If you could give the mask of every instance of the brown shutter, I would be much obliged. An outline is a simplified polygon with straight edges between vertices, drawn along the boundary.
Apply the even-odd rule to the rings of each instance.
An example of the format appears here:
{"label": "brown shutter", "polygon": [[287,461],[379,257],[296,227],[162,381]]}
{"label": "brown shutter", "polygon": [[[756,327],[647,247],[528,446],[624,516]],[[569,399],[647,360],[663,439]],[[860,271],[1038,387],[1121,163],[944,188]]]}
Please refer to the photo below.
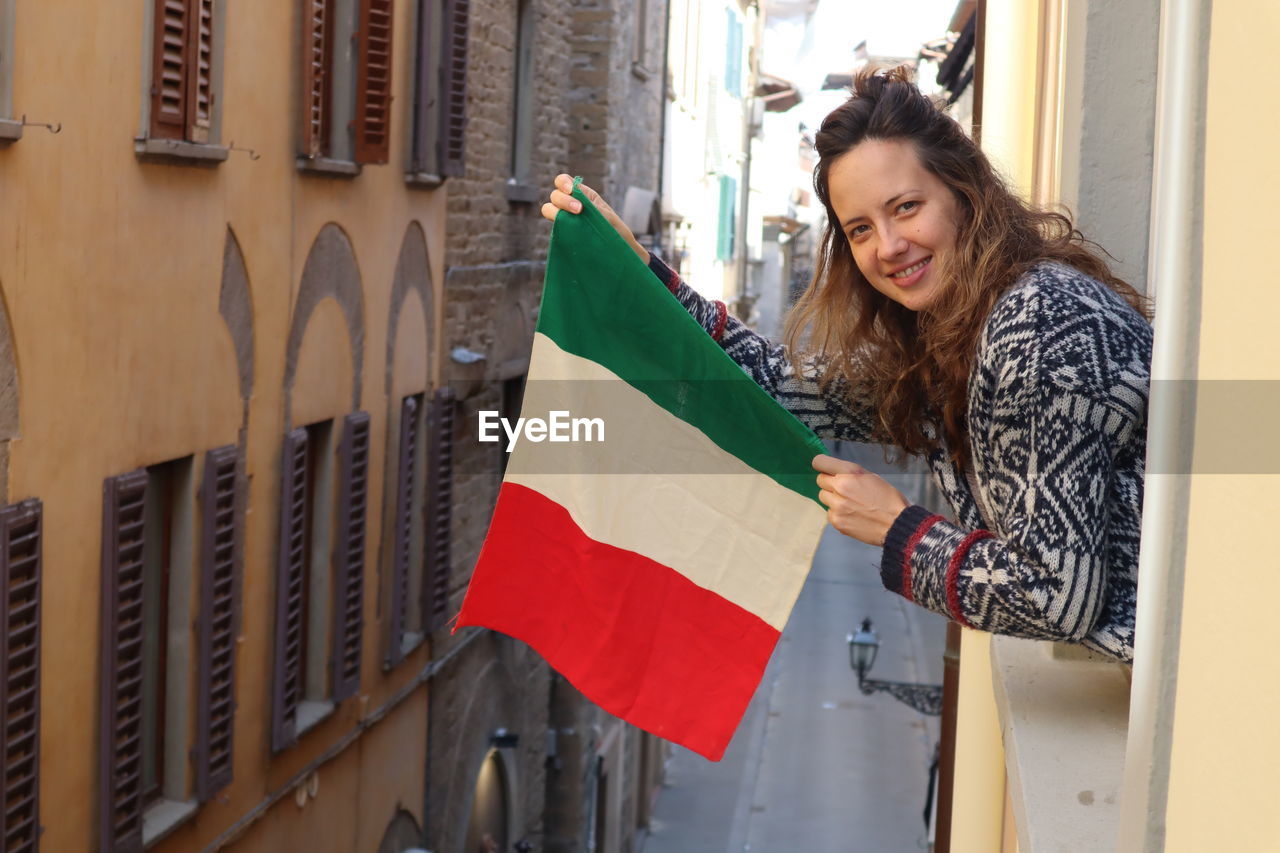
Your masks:
{"label": "brown shutter", "polygon": [[99,758],[99,790],[100,848],[103,853],[138,853],[142,848],[141,791],[142,779],[142,737],[143,643],[144,630],[143,585],[144,518],[147,478],[145,470],[139,470],[105,480],[103,521],[101,647],[101,692]]}
{"label": "brown shutter", "polygon": [[464,170],[466,115],[467,54],[469,22],[469,0],[446,0],[441,75],[442,125],[440,162],[442,174],[448,176],[462,175]]}
{"label": "brown shutter", "polygon": [[198,143],[206,143],[210,141],[211,120],[213,107],[212,68],[214,10],[214,0],[188,0],[188,13],[190,40],[188,48],[189,74],[187,106],[187,140]]}
{"label": "brown shutter", "polygon": [[307,470],[307,433],[303,427],[285,435],[282,454],[281,507],[276,593],[274,651],[274,672],[272,698],[272,750],[277,752],[293,744],[296,736],[296,711],[301,699],[302,648],[304,625],[303,603],[304,563],[307,546],[305,524],[308,497]]}
{"label": "brown shutter", "polygon": [[389,666],[394,666],[402,660],[402,650],[406,619],[412,522],[412,502],[418,440],[418,399],[412,395],[402,400],[399,437],[398,480],[394,521],[395,526],[391,578],[389,617],[389,640],[386,660]]}
{"label": "brown shutter", "polygon": [[196,794],[201,803],[232,781],[233,722],[235,706],[234,678],[236,601],[241,515],[237,499],[237,447],[227,446],[209,452],[206,456],[202,489],[201,572],[199,593],[196,760]]}
{"label": "brown shutter", "polygon": [[301,149],[304,155],[310,157],[327,156],[329,152],[328,123],[330,119],[330,109],[332,64],[331,27],[333,0],[304,0],[302,44],[302,87],[303,99]]}
{"label": "brown shutter", "polygon": [[387,163],[389,155],[392,66],[391,61],[393,0],[362,0],[360,14],[356,109],[355,156],[356,162],[378,164]]}
{"label": "brown shutter", "polygon": [[0,848],[9,853],[37,853],[39,832],[40,623],[42,551],[41,547],[42,505],[34,499],[0,509],[0,555],[4,596],[0,611],[0,714],[0,801],[4,803],[3,832]]}
{"label": "brown shutter", "polygon": [[154,137],[182,139],[187,128],[188,112],[188,68],[190,60],[190,17],[188,13],[188,0],[155,0],[150,135]]}
{"label": "brown shutter", "polygon": [[443,625],[447,617],[450,574],[450,554],[452,491],[452,441],[456,404],[452,390],[446,387],[436,390],[429,415],[427,498],[425,502],[424,553],[422,600],[423,623],[426,631],[434,631]]}
{"label": "brown shutter", "polygon": [[370,418],[367,412],[358,412],[346,416],[340,450],[339,516],[336,552],[337,562],[333,634],[334,639],[332,684],[334,701],[340,701],[358,692],[360,682],[363,622],[363,595],[368,485]]}

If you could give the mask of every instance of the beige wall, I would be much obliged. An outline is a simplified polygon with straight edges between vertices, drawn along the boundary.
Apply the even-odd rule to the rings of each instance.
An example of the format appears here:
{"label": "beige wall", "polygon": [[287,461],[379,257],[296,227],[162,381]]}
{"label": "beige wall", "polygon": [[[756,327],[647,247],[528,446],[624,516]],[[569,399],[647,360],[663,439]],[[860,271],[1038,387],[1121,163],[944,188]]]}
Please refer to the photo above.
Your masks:
{"label": "beige wall", "polygon": [[[999,850],[1005,830],[1005,781],[1004,754],[993,687],[989,635],[966,629],[962,635],[960,677],[957,716],[954,792],[952,802],[951,849],[957,851]],[[988,0],[986,14],[981,144],[996,167],[1025,199],[1031,197],[1035,160],[1037,46],[1039,42],[1037,6],[1017,0]]]}
{"label": "beige wall", "polygon": [[[396,2],[394,121],[390,165],[368,167],[353,181],[299,174],[295,168],[296,3],[226,3],[221,142],[256,149],[261,160],[236,152],[215,168],[140,163],[133,152],[142,99],[145,3],[79,4],[73,16],[57,5],[17,0],[14,109],[64,125],[58,136],[33,130],[0,154],[0,283],[11,326],[21,390],[20,436],[12,442],[8,499],[39,496],[45,505],[42,754],[43,850],[95,849],[100,547],[103,479],[137,467],[237,442],[242,415],[235,350],[218,308],[223,248],[229,226],[243,249],[253,310],[254,370],[247,439],[249,490],[241,645],[237,658],[236,776],[227,803],[211,803],[161,851],[198,849],[355,725],[363,702],[354,699],[282,757],[268,760],[267,733],[280,441],[284,429],[281,391],[290,316],[307,252],[323,224],[336,221],[349,236],[361,273],[365,315],[362,405],[373,418],[362,691],[374,709],[424,663],[424,649],[389,677],[381,675],[382,625],[377,608],[386,408],[384,378],[390,287],[406,227],[417,221],[426,233],[436,306],[442,303],[444,191],[406,190],[403,178],[412,63],[412,3]],[[317,311],[306,334],[294,404],[297,423],[350,410],[351,365],[346,330],[335,302],[328,300]],[[243,849],[274,849],[314,812],[346,825],[369,798],[421,812],[421,773],[367,773],[367,790],[339,780],[359,759],[345,755],[323,772],[329,807],[300,812],[291,801],[270,814],[277,830],[249,836]],[[433,330],[407,320],[397,343],[396,374],[438,375],[439,363],[422,338],[441,339],[437,306]],[[404,756],[424,754],[423,691],[383,725]],[[371,849],[379,832],[360,826],[361,849]]]}
{"label": "beige wall", "polygon": [[[1211,20],[1204,176],[1203,277],[1199,353],[1200,380],[1261,380],[1240,396],[1232,418],[1199,404],[1195,440],[1195,476],[1190,479],[1190,512],[1167,813],[1166,850],[1175,853],[1209,850],[1258,851],[1276,849],[1280,828],[1274,807],[1277,761],[1280,757],[1280,682],[1276,677],[1274,603],[1280,596],[1280,558],[1270,536],[1280,505],[1280,485],[1274,448],[1280,356],[1274,321],[1280,314],[1280,277],[1266,265],[1245,260],[1265,257],[1280,225],[1274,199],[1280,196],[1280,174],[1274,166],[1273,141],[1280,132],[1280,93],[1242,73],[1241,59],[1266,49],[1268,35],[1280,27],[1280,9],[1273,4],[1213,3]],[[1243,445],[1268,474],[1221,474],[1221,446],[1228,443]],[[1215,387],[1204,381],[1198,390],[1202,402]]]}

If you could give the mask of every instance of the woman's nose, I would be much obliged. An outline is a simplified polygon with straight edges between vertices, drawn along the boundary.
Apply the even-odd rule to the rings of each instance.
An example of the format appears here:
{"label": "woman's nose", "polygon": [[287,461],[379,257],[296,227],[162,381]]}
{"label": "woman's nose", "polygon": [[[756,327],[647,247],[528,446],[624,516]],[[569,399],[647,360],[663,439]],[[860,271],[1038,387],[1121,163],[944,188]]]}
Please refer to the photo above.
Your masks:
{"label": "woman's nose", "polygon": [[902,234],[895,229],[884,229],[881,233],[881,239],[878,245],[878,255],[881,260],[891,260],[904,254],[908,247],[908,242]]}

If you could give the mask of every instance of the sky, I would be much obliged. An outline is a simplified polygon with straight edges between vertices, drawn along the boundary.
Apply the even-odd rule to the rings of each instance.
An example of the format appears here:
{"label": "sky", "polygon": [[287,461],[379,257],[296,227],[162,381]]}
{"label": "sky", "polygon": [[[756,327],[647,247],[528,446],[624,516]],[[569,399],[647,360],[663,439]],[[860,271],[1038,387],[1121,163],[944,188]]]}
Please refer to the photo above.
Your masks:
{"label": "sky", "polygon": [[794,110],[800,119],[812,126],[848,96],[839,92],[818,92],[827,73],[851,71],[854,61],[854,47],[866,39],[869,52],[876,55],[914,57],[922,43],[943,36],[958,0],[820,0],[809,27],[805,27],[803,17],[770,20],[765,36],[762,71],[792,81],[804,95],[806,100]]}

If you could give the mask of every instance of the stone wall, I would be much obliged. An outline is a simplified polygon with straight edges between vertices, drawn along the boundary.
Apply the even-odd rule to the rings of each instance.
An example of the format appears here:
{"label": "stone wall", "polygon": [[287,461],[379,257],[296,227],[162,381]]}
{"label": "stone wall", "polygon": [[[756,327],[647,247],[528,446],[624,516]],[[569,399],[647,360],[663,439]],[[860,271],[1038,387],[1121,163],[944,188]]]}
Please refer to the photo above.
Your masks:
{"label": "stone wall", "polygon": [[[574,0],[568,99],[571,134],[568,155],[573,169],[620,211],[629,185],[657,192],[659,185],[667,3],[663,0]],[[641,25],[645,29],[642,40],[636,31]],[[646,21],[638,20],[643,11]]]}
{"label": "stone wall", "polygon": [[[478,411],[503,408],[504,385],[524,374],[539,300],[550,227],[538,211],[559,172],[581,174],[620,208],[628,186],[658,188],[666,1],[527,0],[534,15],[533,153],[527,186],[511,184],[519,0],[471,0],[465,174],[448,179],[444,299],[445,351],[467,350],[466,358],[446,357],[444,376],[461,399],[454,434],[454,492],[451,565],[451,612],[457,612],[489,524],[500,481],[502,446],[477,441]],[[585,840],[596,752],[603,732],[622,725],[585,700],[524,645],[490,632],[440,632],[433,639],[433,657],[453,656],[432,681],[426,834],[431,850],[461,850],[470,813],[476,774],[491,746],[491,734],[501,727],[518,736],[518,745],[501,753],[511,766],[513,791],[511,843],[527,837],[540,850],[579,850]],[[619,853],[631,851],[637,811],[629,792],[619,813],[610,816],[623,840]],[[647,8],[644,62],[635,63],[635,28],[640,8]],[[547,730],[555,730],[559,755],[547,762]],[[634,748],[622,760],[635,762]]]}

